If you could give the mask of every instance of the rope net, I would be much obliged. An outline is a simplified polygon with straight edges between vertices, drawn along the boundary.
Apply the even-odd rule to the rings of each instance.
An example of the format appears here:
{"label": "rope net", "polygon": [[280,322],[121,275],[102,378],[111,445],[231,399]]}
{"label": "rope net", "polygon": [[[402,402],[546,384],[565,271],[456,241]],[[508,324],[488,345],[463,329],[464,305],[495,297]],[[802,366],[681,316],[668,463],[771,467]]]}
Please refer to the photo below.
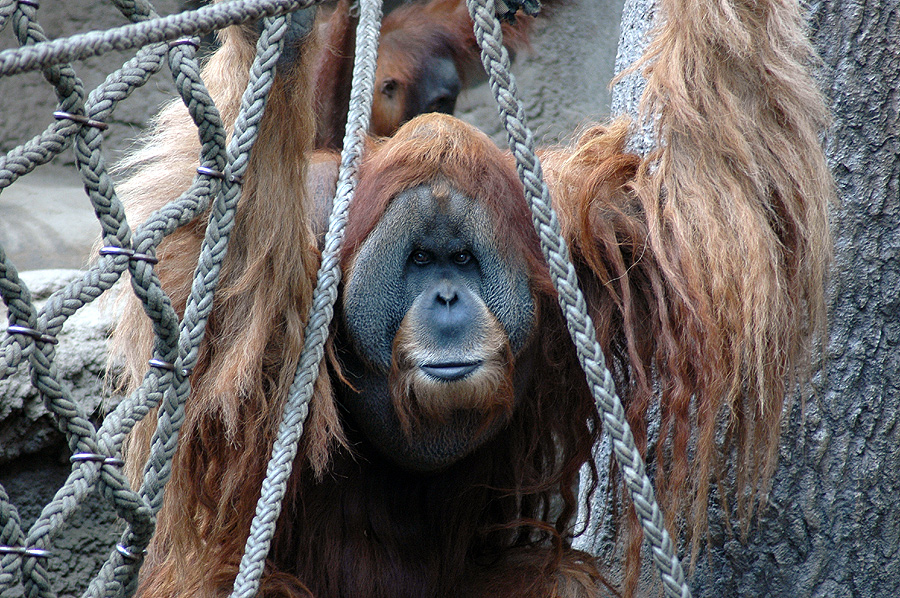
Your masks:
{"label": "rope net", "polygon": [[[28,531],[22,528],[18,511],[0,485],[0,595],[21,582],[26,597],[55,597],[45,563],[52,554],[52,541],[88,495],[97,489],[125,523],[124,533],[82,595],[86,597],[130,596],[136,588],[137,574],[153,532],[190,390],[188,378],[197,358],[241,193],[242,181],[283,46],[288,13],[323,0],[235,0],[161,18],[147,0],[110,0],[131,23],[114,29],[50,41],[38,22],[38,3],[33,0],[0,0],[0,30],[10,25],[21,47],[0,52],[0,76],[40,69],[59,99],[53,122],[42,132],[0,158],[0,190],[72,147],[83,184],[102,229],[100,257],[82,276],[51,296],[40,311],[0,245],[0,293],[8,310],[8,325],[0,338],[0,380],[27,363],[32,381],[66,439],[73,463],[70,476]],[[690,596],[681,569],[597,343],[533,150],[534,143],[518,101],[492,0],[468,0],[482,55],[553,276],[578,352],[644,528],[668,596]],[[305,338],[305,346],[275,444],[232,596],[251,597],[257,591],[324,350],[340,277],[338,256],[370,114],[382,1],[361,0],[351,100],[337,190]],[[102,153],[103,130],[116,107],[166,64],[170,67],[176,88],[197,127],[201,145],[199,168],[190,188],[135,229],[129,226]],[[54,361],[58,334],[67,318],[111,288],[128,271],[132,289],[152,322],[156,338],[151,366],[140,386],[96,426],[61,383]],[[264,19],[255,58],[231,139],[203,82],[195,55],[201,34],[255,19]],[[163,238],[209,209],[210,217],[183,319],[178,317],[154,273],[155,251]],[[133,491],[122,473],[121,445],[136,423],[158,406],[157,425],[141,488]],[[88,95],[69,62],[110,51],[140,47],[138,53]]]}

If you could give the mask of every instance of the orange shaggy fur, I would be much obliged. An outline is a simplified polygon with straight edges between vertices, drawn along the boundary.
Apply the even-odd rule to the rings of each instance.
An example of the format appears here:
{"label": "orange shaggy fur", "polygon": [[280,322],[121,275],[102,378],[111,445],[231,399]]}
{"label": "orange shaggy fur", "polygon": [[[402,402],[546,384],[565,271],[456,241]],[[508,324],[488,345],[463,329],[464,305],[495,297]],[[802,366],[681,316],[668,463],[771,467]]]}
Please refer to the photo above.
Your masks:
{"label": "orange shaggy fur", "polygon": [[[659,27],[639,67],[648,79],[643,108],[655,128],[659,148],[643,159],[624,151],[629,125],[621,121],[588,129],[572,147],[546,149],[541,156],[556,209],[630,423],[641,449],[648,450],[647,414],[658,404],[661,423],[655,445],[656,483],[671,532],[688,534],[694,555],[705,536],[710,482],[736,481],[723,498],[735,497],[738,514],[747,522],[764,497],[775,466],[784,401],[808,373],[810,349],[825,320],[823,289],[829,254],[827,206],[834,192],[817,136],[826,120],[822,101],[806,69],[811,58],[796,4],[788,0],[662,0]],[[308,64],[299,64],[277,78],[245,182],[238,218],[199,362],[191,377],[192,395],[140,592],[153,597],[219,595],[236,574],[280,412],[297,363],[317,259],[310,194],[328,192],[334,170],[306,181],[314,131]],[[186,190],[194,174],[199,144],[183,107],[175,103],[161,113],[146,147],[125,163],[131,177],[119,187],[134,223]],[[519,465],[538,486],[532,520],[557,531],[541,537],[565,543],[574,500],[564,481],[573,479],[594,435],[573,422],[597,417],[583,383],[572,381],[566,390],[567,413],[582,419],[550,424],[582,437],[564,439],[566,463],[548,463],[549,451]],[[525,547],[513,544],[504,560],[470,578],[480,595],[513,595],[518,582],[533,596],[579,596],[602,583],[588,557],[571,551],[553,552],[558,578],[544,578],[545,559],[531,560]],[[337,455],[346,454],[340,420],[323,365],[289,496],[328,476]],[[203,75],[227,125],[233,123],[253,53],[249,31],[230,30]],[[160,247],[158,274],[176,309],[183,311],[204,225],[198,220],[169,236]],[[115,352],[127,356],[126,385],[132,388],[141,380],[152,345],[151,328],[134,300],[117,328]],[[150,417],[129,438],[127,459],[133,481],[138,479],[155,425]],[[641,534],[634,518],[627,521],[625,595],[632,595],[637,584]],[[544,346],[576,377],[561,321],[548,331]],[[537,258],[534,246],[514,235],[530,215],[520,211],[497,219],[532,265]],[[262,593],[302,595],[292,576],[270,567],[263,583]],[[531,441],[526,423],[551,421],[550,395],[535,419],[517,418],[503,438],[513,443]],[[490,186],[488,197],[500,195],[512,172],[509,156],[488,165],[504,173],[495,178],[455,177]],[[376,224],[383,206],[349,224],[349,252]],[[562,494],[565,513],[551,522],[547,496]],[[360,185],[411,185],[375,168],[383,180],[364,179]],[[542,267],[533,264],[538,291],[552,299]],[[313,162],[330,165],[332,158],[315,155]],[[543,314],[548,326],[559,317]],[[422,181],[433,177],[421,166]]]}
{"label": "orange shaggy fur", "polygon": [[[633,183],[648,229],[648,251],[667,281],[665,315],[659,322],[655,364],[662,419],[657,452],[657,484],[671,525],[678,513],[684,513],[694,556],[705,533],[710,479],[735,478],[737,513],[747,525],[756,504],[764,503],[768,484],[775,467],[785,399],[809,373],[810,342],[820,340],[825,321],[824,282],[830,256],[830,234],[826,209],[833,197],[832,180],[817,136],[828,121],[824,103],[808,70],[814,59],[797,3],[791,0],[708,2],[669,0],[661,2],[660,23],[640,64],[648,84],[641,104],[646,117],[654,122],[658,149],[643,161]],[[645,387],[629,412],[639,426],[651,395]],[[716,442],[716,431],[724,419],[727,437],[720,447]],[[690,463],[687,456],[693,441],[696,448]],[[640,547],[632,544],[632,562]]]}

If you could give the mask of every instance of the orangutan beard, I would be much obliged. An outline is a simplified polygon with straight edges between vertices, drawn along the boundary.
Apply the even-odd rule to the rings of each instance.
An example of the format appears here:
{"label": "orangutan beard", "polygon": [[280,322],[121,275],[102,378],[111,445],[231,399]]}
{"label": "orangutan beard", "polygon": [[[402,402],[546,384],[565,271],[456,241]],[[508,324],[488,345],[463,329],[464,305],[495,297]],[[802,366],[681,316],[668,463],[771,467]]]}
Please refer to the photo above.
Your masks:
{"label": "orangutan beard", "polygon": [[[479,431],[492,426],[499,418],[508,419],[514,407],[513,356],[508,339],[501,325],[491,313],[484,310],[489,320],[484,333],[469,346],[459,351],[460,362],[481,363],[474,371],[457,380],[447,381],[429,375],[420,366],[436,361],[436,352],[422,343],[414,325],[404,319],[394,339],[390,377],[391,398],[403,431],[409,436],[424,427],[446,424],[454,413],[462,411],[476,412],[480,420]],[[448,361],[447,351],[440,351],[440,361]]]}

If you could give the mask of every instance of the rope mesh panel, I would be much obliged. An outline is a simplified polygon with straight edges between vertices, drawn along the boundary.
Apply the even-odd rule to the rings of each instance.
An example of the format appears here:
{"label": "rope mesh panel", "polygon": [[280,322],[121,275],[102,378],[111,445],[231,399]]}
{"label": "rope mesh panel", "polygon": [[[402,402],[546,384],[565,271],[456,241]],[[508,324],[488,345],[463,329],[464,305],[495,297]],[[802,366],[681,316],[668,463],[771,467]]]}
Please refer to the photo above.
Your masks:
{"label": "rope mesh panel", "polygon": [[[105,252],[83,276],[51,296],[39,312],[14,267],[0,246],[0,292],[9,312],[9,328],[0,341],[0,379],[27,362],[32,379],[74,455],[72,473],[26,534],[16,509],[0,486],[0,548],[0,593],[21,580],[27,597],[54,597],[42,559],[65,521],[96,487],[127,524],[122,537],[83,596],[121,596],[133,593],[143,553],[152,536],[190,390],[187,375],[196,361],[241,192],[239,181],[247,165],[283,44],[287,12],[309,6],[320,0],[238,0],[161,18],[146,0],[112,0],[131,25],[49,41],[38,22],[35,3],[0,0],[0,29],[11,23],[21,48],[0,52],[0,76],[40,69],[57,94],[60,118],[32,139],[0,158],[0,190],[74,145],[76,163],[101,228]],[[645,530],[668,596],[690,596],[659,510],[596,340],[533,150],[533,141],[517,99],[492,0],[468,0],[483,58],[551,270],[581,360]],[[232,594],[236,597],[255,596],[322,358],[340,278],[338,259],[348,205],[355,188],[362,143],[369,122],[382,1],[361,0],[350,109],[337,189],[302,354]],[[117,105],[159,70],[167,59],[178,90],[189,110],[201,140],[200,172],[225,173],[225,177],[198,174],[189,189],[132,232],[111,182],[101,150],[103,126]],[[115,284],[126,270],[156,334],[153,359],[174,365],[173,369],[150,367],[140,387],[118,405],[97,429],[61,384],[54,363],[56,337],[67,318]],[[193,45],[161,43],[265,17],[249,81],[229,145],[219,114],[201,79]],[[183,321],[178,319],[154,272],[152,256],[163,238],[211,206],[211,214]],[[136,423],[158,406],[158,422],[140,491],[131,490],[121,471],[121,444]],[[138,47],[143,48],[85,98],[84,87],[67,62],[111,51]]]}
{"label": "rope mesh panel", "polygon": [[[19,514],[4,492],[0,493],[0,546],[9,547],[0,554],[0,594],[21,580],[27,597],[54,596],[43,560],[54,537],[91,491],[98,488],[126,524],[126,531],[83,596],[119,596],[133,593],[142,556],[153,534],[155,513],[159,510],[189,390],[186,374],[196,359],[241,190],[234,181],[246,167],[281,49],[286,12],[312,5],[314,0],[240,0],[160,19],[146,0],[113,0],[118,9],[134,23],[119,28],[49,41],[38,22],[36,5],[8,0],[0,0],[0,27],[11,23],[21,48],[0,52],[0,74],[40,69],[56,91],[61,117],[42,133],[0,158],[0,190],[72,146],[84,185],[101,226],[102,243],[108,251],[82,277],[51,296],[39,312],[15,269],[0,246],[0,291],[9,313],[9,328],[0,341],[0,377],[6,377],[27,361],[33,383],[62,431],[74,456],[72,473],[27,532],[21,529]],[[101,150],[102,129],[95,124],[108,120],[116,105],[160,69],[167,59],[177,88],[199,130],[202,168],[227,174],[224,179],[201,173],[183,195],[155,213],[138,229],[132,232],[111,182]],[[176,364],[175,370],[150,368],[140,388],[122,401],[97,429],[61,384],[54,363],[55,339],[67,318],[115,284],[127,269],[157,337],[153,358]],[[269,16],[257,46],[257,53],[230,145],[225,149],[226,131],[200,76],[193,45],[157,43]],[[152,256],[162,238],[213,205],[186,315],[180,322],[148,261],[138,256]],[[159,405],[158,425],[141,489],[134,493],[122,474],[119,455],[123,441],[135,424]],[[107,51],[145,46],[85,99],[84,87],[67,61]]]}

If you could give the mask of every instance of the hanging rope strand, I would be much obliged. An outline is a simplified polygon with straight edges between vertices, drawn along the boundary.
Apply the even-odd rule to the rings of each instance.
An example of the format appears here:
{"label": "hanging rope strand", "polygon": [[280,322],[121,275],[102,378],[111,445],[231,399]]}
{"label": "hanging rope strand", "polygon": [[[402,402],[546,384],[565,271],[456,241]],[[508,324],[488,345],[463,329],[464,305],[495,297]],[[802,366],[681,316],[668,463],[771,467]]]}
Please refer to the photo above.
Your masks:
{"label": "hanging rope strand", "polygon": [[662,579],[666,596],[687,598],[691,595],[673,544],[665,527],[662,513],[655,499],[653,488],[634,440],[601,350],[565,243],[535,151],[533,135],[525,123],[524,110],[517,98],[515,79],[511,73],[508,54],[502,43],[502,33],[493,0],[466,0],[473,21],[476,38],[482,50],[481,56],[498,108],[501,120],[507,132],[509,146],[516,160],[517,168],[541,243],[570,333],[606,430],[613,440],[613,450],[650,545],[653,558]]}
{"label": "hanging rope strand", "polygon": [[348,208],[358,179],[358,167],[371,114],[375,77],[375,67],[381,20],[381,0],[360,0],[356,50],[352,78],[350,103],[336,193],[310,313],[305,330],[304,347],[274,445],[249,535],[231,598],[250,598],[256,594],[290,476],[323,356],[341,276],[339,257]]}

